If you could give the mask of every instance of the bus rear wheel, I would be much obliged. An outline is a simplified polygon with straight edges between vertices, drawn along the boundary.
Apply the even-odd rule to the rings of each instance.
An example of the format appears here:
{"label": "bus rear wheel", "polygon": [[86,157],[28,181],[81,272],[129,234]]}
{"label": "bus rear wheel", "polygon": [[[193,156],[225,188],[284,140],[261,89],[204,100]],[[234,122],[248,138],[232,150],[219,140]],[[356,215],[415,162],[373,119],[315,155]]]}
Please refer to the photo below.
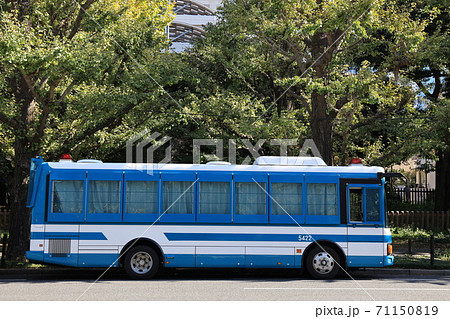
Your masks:
{"label": "bus rear wheel", "polygon": [[339,265],[340,261],[339,256],[336,251],[332,248],[327,246],[321,247],[317,246],[310,251],[306,258],[306,268],[308,272],[313,278],[318,279],[330,279],[335,277],[339,271]]}
{"label": "bus rear wheel", "polygon": [[141,245],[132,248],[126,253],[124,261],[124,267],[127,274],[130,278],[135,279],[148,279],[154,276],[157,272],[159,268],[160,263],[159,258],[156,252],[151,248],[147,246]]}

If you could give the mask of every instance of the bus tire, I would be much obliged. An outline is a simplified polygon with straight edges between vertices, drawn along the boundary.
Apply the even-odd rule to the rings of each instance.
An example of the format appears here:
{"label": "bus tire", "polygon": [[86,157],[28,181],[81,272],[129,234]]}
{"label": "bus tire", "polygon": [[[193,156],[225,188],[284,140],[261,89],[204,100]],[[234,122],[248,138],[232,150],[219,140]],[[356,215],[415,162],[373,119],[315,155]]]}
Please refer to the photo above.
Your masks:
{"label": "bus tire", "polygon": [[306,270],[313,278],[318,279],[330,279],[335,277],[339,271],[340,267],[339,265],[340,261],[339,255],[337,253],[333,248],[326,246],[321,247],[317,246],[318,247],[313,248],[306,257]]}
{"label": "bus tire", "polygon": [[153,249],[147,246],[143,245],[139,245],[131,248],[125,255],[124,264],[124,268],[128,276],[133,279],[148,279],[154,276],[157,272],[159,268],[160,263],[158,255]]}

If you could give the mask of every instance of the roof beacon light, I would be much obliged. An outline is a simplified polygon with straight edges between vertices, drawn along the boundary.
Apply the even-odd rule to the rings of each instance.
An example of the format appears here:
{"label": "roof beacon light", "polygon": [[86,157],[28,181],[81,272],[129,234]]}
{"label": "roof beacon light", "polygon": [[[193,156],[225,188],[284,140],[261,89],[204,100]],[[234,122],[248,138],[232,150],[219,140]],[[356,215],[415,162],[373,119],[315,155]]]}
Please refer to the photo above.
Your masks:
{"label": "roof beacon light", "polygon": [[349,164],[350,165],[363,165],[362,160],[359,158],[352,158]]}
{"label": "roof beacon light", "polygon": [[66,153],[65,153],[61,155],[60,161],[72,161],[72,158],[70,154]]}

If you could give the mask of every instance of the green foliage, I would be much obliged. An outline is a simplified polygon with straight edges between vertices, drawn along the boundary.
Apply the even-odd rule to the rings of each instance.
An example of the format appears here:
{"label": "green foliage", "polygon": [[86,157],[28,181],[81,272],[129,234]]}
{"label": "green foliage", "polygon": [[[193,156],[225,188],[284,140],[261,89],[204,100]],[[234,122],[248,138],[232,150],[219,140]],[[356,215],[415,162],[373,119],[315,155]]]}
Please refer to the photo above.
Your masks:
{"label": "green foliage", "polygon": [[[218,11],[219,22],[213,26],[209,26],[206,38],[201,40],[190,54],[197,61],[196,66],[209,71],[216,85],[222,89],[253,96],[259,100],[261,120],[269,127],[275,119],[286,117],[296,119],[304,138],[312,135],[311,128],[318,125],[332,126],[333,144],[326,147],[333,147],[335,164],[347,164],[350,157],[363,157],[367,164],[389,165],[415,153],[411,141],[424,126],[415,118],[419,115],[414,106],[414,89],[402,76],[402,71],[415,56],[424,37],[423,30],[427,22],[411,19],[411,8],[406,5],[393,5],[393,1],[320,1],[256,1],[224,1],[222,9]],[[325,113],[318,113],[321,107],[313,97],[319,95],[325,102]],[[315,123],[316,117],[325,117],[331,124]]]}
{"label": "green foliage", "polygon": [[[10,150],[13,142],[19,138],[24,138],[29,142],[28,151],[54,160],[62,151],[72,151],[79,156],[90,156],[93,141],[110,148],[122,143],[128,133],[119,133],[129,130],[130,125],[125,124],[129,112],[145,112],[150,109],[151,101],[164,93],[151,77],[157,77],[152,68],[162,56],[161,50],[168,46],[164,28],[172,20],[167,1],[158,0],[146,1],[141,0],[125,1],[87,1],[92,4],[83,10],[77,2],[64,0],[56,1],[43,1],[34,1],[28,6],[6,2],[0,3],[3,9],[0,14],[0,65],[4,71],[0,79],[0,101],[2,117],[0,134],[10,137],[1,140],[0,149]],[[119,137],[107,142],[106,135]],[[20,117],[24,112],[28,114],[28,118]]]}
{"label": "green foliage", "polygon": [[449,262],[450,260],[450,249],[437,249],[436,252],[436,257],[445,261]]}
{"label": "green foliage", "polygon": [[412,255],[414,256],[406,255],[395,255],[394,267],[402,268],[415,269],[450,269],[450,261],[444,256],[440,256],[435,259],[435,263],[432,267],[430,264],[430,258],[428,254],[426,255]]}
{"label": "green foliage", "polygon": [[392,227],[391,230],[393,241],[404,240],[411,239],[415,241],[426,241],[429,239],[430,233],[425,230],[417,228],[413,229],[414,228]]}
{"label": "green foliage", "polygon": [[450,231],[440,231],[426,230],[418,228],[402,227],[392,227],[391,229],[392,237],[394,242],[402,241],[406,241],[411,238],[415,242],[428,242],[431,234],[435,235],[435,241],[438,243],[443,243],[450,244]]}

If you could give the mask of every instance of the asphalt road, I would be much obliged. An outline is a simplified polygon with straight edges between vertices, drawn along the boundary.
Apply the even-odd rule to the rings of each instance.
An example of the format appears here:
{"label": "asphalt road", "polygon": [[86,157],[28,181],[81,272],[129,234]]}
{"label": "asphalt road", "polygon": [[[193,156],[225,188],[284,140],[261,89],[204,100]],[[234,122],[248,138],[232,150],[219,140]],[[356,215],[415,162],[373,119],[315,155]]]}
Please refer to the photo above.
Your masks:
{"label": "asphalt road", "polygon": [[262,301],[266,300],[277,301],[320,301],[324,300],[335,301],[392,301],[396,300],[411,301],[450,301],[450,276],[421,275],[413,276],[389,275],[385,273],[375,274],[367,274],[361,273],[353,274],[354,280],[342,275],[333,280],[325,281],[312,280],[293,271],[267,270],[254,271],[244,270],[184,270],[166,270],[155,278],[147,281],[131,281],[121,272],[110,272],[96,282],[98,273],[81,276],[79,272],[74,276],[58,278],[42,275],[37,279],[0,279],[0,300],[6,301],[25,300],[40,300],[49,301],[64,300],[68,301],[79,300],[109,300],[184,301],[219,301],[223,300],[234,301]]}

